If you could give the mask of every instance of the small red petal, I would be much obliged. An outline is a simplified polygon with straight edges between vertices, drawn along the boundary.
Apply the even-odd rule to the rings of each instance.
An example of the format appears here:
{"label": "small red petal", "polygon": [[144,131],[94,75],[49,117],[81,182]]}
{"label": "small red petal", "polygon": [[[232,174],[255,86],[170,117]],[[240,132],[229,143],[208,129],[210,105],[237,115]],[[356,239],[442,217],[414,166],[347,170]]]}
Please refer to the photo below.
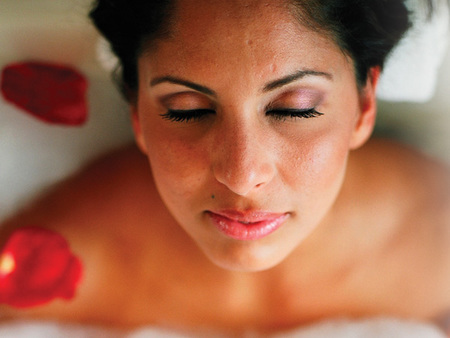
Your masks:
{"label": "small red petal", "polygon": [[76,70],[67,66],[38,62],[27,62],[12,64],[4,68],[2,72],[2,78],[1,91],[5,99],[27,112],[40,119],[49,123],[68,125],[75,126],[85,123],[87,116],[87,102],[86,97],[87,85],[87,81],[83,75]]}
{"label": "small red petal", "polygon": [[[82,272],[82,263],[70,250],[68,243],[60,234],[46,229],[35,227],[25,227],[17,230],[11,235],[2,252],[2,257],[11,257],[14,262],[14,268],[9,273],[0,274],[0,302],[17,307],[28,307],[45,304],[56,298],[72,299],[81,280]],[[6,267],[8,267],[8,261],[6,261]]]}

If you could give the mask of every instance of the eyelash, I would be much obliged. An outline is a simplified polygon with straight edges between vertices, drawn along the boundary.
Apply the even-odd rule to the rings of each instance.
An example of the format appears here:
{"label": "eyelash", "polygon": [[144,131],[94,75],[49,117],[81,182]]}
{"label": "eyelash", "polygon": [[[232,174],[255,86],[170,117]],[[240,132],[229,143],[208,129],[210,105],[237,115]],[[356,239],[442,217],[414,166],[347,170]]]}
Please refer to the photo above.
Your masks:
{"label": "eyelash", "polygon": [[288,109],[273,109],[266,112],[266,114],[267,114],[273,117],[277,120],[285,121],[286,119],[291,118],[313,118],[318,117],[323,115],[323,113],[318,112],[315,108],[305,109],[292,109],[286,108]]}
{"label": "eyelash", "polygon": [[214,110],[208,109],[196,109],[192,110],[169,110],[164,114],[159,115],[164,119],[175,122],[184,122],[197,121],[209,114],[211,114],[215,113]]}
{"label": "eyelash", "polygon": [[[216,112],[210,109],[197,109],[193,110],[169,110],[164,114],[159,115],[164,119],[175,122],[182,122],[199,121],[204,117],[209,114],[213,114]],[[271,116],[277,120],[284,121],[290,118],[313,118],[318,117],[324,114],[319,112],[314,108],[306,109],[288,109],[273,109],[266,112],[266,116],[267,115]]]}

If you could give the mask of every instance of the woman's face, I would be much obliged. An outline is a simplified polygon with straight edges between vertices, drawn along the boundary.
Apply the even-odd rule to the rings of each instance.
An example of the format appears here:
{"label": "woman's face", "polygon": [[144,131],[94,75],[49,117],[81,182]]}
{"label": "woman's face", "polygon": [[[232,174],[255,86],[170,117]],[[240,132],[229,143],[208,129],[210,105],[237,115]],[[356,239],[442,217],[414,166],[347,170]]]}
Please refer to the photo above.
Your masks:
{"label": "woman's face", "polygon": [[349,150],[362,144],[370,134],[373,121],[373,87],[358,93],[352,64],[331,39],[302,27],[280,1],[195,1],[179,0],[171,36],[157,42],[156,46],[139,58],[139,91],[134,113],[134,125],[138,143],[148,157],[157,187],[163,200],[179,224],[213,262],[227,269],[251,271],[267,269],[279,263],[298,246],[301,241],[316,228],[332,209],[343,180]]}

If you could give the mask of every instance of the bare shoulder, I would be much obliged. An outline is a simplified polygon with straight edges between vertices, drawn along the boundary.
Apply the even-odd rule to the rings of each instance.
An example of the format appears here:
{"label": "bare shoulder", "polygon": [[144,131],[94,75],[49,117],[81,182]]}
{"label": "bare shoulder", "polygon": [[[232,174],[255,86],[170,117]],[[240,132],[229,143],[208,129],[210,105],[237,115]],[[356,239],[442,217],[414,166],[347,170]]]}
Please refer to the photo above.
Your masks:
{"label": "bare shoulder", "polygon": [[109,310],[113,313],[116,309],[113,303],[126,303],[126,292],[113,292],[131,281],[125,279],[128,274],[119,275],[120,267],[129,265],[126,261],[133,253],[129,247],[139,251],[139,243],[134,237],[138,232],[129,230],[133,227],[141,225],[144,218],[148,220],[157,219],[164,212],[155,189],[147,160],[133,145],[107,154],[89,164],[73,176],[51,188],[34,202],[2,224],[0,228],[0,244],[4,242],[16,228],[32,225],[57,231],[67,239],[72,250],[82,260],[84,268],[83,279],[75,299],[69,302],[57,300],[48,305],[24,311],[18,311],[4,306],[0,306],[0,316],[3,320],[25,316],[35,318],[57,318],[80,321],[94,319],[99,316],[107,319],[113,314],[105,313]]}
{"label": "bare shoulder", "polygon": [[[417,211],[428,212],[435,214],[438,210],[444,223],[448,221],[450,201],[450,166],[417,150],[412,147],[389,140],[373,139],[365,146],[355,152],[353,162],[361,176],[365,177],[366,183],[377,189],[380,193],[389,194],[385,197],[398,198],[397,205],[404,211],[410,207],[417,207],[419,202],[424,208],[413,208]],[[373,180],[367,180],[369,176]]]}
{"label": "bare shoulder", "polygon": [[428,156],[409,146],[386,140],[373,140],[364,147],[356,151],[354,161],[365,173],[365,177],[370,177],[367,183],[371,192],[381,200],[380,204],[385,210],[390,207],[397,210],[397,218],[399,226],[398,239],[394,242],[397,246],[400,259],[404,266],[410,266],[411,274],[416,280],[415,286],[423,296],[421,300],[423,307],[429,306],[428,316],[437,318],[440,323],[446,322],[450,327],[450,169],[448,165]]}
{"label": "bare shoulder", "polygon": [[373,139],[368,144],[354,152],[350,157],[349,166],[357,178],[356,183],[360,186],[364,186],[366,191],[370,191],[369,198],[386,208],[389,205],[395,207],[397,217],[413,217],[417,219],[422,219],[424,223],[433,223],[433,227],[441,231],[442,238],[450,238],[450,166],[411,147],[391,140]]}
{"label": "bare shoulder", "polygon": [[144,180],[149,178],[149,172],[144,174],[145,159],[134,146],[129,146],[104,155],[93,161],[72,176],[44,191],[41,196],[4,222],[1,227],[3,236],[16,227],[35,224],[36,225],[63,224],[70,219],[88,215],[91,216],[100,215],[106,208],[110,209],[110,202],[120,202],[124,197],[119,192],[126,194],[128,190],[132,190],[141,185]]}
{"label": "bare shoulder", "polygon": [[[386,177],[390,176],[401,180],[401,176],[405,179],[416,178],[415,182],[410,182],[413,188],[419,188],[425,184],[432,184],[433,186],[428,188],[436,188],[439,190],[450,187],[450,165],[436,159],[410,146],[392,140],[384,139],[372,139],[366,145],[355,152],[360,163],[365,162],[372,167],[383,168],[383,173]],[[439,186],[435,186],[436,182],[440,182]]]}
{"label": "bare shoulder", "polygon": [[[397,199],[396,206],[405,216],[410,215],[415,217],[439,232],[440,238],[450,245],[450,165],[427,155],[409,146],[388,140],[372,140],[367,146],[359,150],[358,162],[374,179],[371,184],[376,187],[388,198]],[[449,250],[447,255],[450,259],[450,251]]]}

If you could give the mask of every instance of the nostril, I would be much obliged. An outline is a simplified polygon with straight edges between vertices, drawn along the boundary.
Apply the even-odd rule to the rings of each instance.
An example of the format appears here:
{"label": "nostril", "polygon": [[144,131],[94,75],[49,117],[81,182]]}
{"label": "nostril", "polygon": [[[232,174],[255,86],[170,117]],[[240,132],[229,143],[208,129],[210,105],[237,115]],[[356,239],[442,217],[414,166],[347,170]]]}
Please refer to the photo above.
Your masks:
{"label": "nostril", "polygon": [[239,167],[230,168],[225,169],[216,167],[214,171],[214,175],[217,181],[225,186],[230,190],[235,193],[239,195],[244,196],[254,190],[263,188],[272,178],[272,175],[264,170],[258,170]]}
{"label": "nostril", "polygon": [[238,195],[244,196],[256,189],[261,189],[268,182],[272,180],[275,172],[275,164],[271,152],[267,152],[266,142],[262,136],[258,137],[255,132],[250,132],[254,129],[246,128],[241,124],[238,131],[227,134],[228,137],[217,140],[213,153],[212,170],[216,180]]}

